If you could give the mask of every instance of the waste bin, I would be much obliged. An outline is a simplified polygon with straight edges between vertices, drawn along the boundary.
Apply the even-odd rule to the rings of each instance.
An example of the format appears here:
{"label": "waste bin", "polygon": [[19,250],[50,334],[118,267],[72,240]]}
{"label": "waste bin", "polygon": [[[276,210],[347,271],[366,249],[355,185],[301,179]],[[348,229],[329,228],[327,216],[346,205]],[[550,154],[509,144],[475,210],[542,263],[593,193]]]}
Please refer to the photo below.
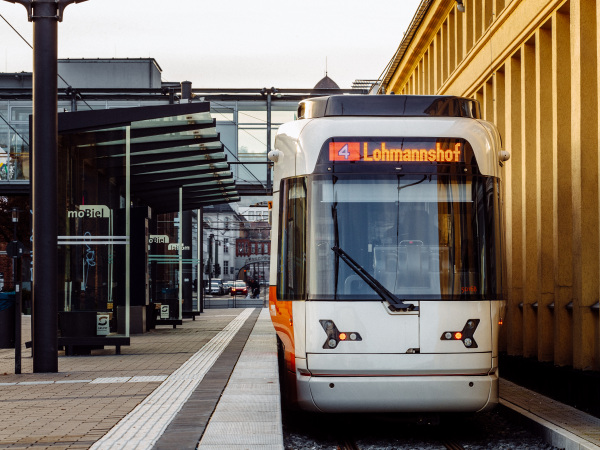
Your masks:
{"label": "waste bin", "polygon": [[0,292],[0,348],[15,348],[15,292]]}

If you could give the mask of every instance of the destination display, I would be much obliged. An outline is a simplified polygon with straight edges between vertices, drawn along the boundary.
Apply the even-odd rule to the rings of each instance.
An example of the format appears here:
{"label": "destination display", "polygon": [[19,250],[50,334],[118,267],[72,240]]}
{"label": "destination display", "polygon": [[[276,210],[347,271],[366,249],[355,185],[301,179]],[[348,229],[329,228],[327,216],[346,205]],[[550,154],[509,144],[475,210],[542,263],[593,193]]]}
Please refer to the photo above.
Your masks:
{"label": "destination display", "polygon": [[422,162],[445,163],[455,163],[464,162],[463,143],[455,140],[447,140],[443,141],[423,141],[401,142],[395,141],[329,142],[329,161],[333,162],[348,161],[358,161],[371,163],[386,162]]}

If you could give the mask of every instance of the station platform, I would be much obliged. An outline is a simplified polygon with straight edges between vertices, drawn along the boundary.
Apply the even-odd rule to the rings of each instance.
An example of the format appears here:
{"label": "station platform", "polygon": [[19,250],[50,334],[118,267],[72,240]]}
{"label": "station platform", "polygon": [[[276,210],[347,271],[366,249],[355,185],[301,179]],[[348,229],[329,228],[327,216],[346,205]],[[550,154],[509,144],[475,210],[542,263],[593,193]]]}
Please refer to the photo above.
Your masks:
{"label": "station platform", "polygon": [[[22,374],[14,375],[14,349],[0,349],[0,448],[149,449],[284,449],[283,441],[275,335],[267,308],[208,309],[194,320],[186,320],[178,329],[164,328],[131,337],[131,344],[117,356],[112,348],[91,351],[93,356],[59,356],[59,373],[33,374],[31,352],[23,347]],[[501,379],[501,404],[535,425],[554,447],[572,449],[600,449],[600,420]],[[28,339],[30,331],[29,317],[23,317],[23,333]]]}

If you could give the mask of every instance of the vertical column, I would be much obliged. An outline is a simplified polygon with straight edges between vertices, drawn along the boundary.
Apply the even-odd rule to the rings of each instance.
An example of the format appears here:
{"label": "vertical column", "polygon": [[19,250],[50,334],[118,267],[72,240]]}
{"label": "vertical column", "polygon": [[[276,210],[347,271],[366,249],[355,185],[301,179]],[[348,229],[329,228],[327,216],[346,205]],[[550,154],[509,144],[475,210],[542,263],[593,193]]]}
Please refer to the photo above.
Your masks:
{"label": "vertical column", "polygon": [[192,250],[192,211],[183,211],[181,224],[182,228],[183,246],[182,254],[183,260],[183,286],[182,290],[183,306],[183,311],[192,311],[192,281],[193,277]]}
{"label": "vertical column", "polygon": [[495,18],[497,18],[504,8],[505,4],[505,0],[494,0],[494,8]]}
{"label": "vertical column", "polygon": [[505,115],[505,78],[504,67],[501,67],[494,75],[493,87],[494,103],[493,107],[494,111],[493,117],[493,121],[496,125],[502,138],[504,147],[506,147],[505,136],[505,130],[506,132],[505,123],[506,118]]}
{"label": "vertical column", "polygon": [[483,5],[482,0],[477,0],[469,3],[472,9],[472,19],[473,45],[475,45],[481,36],[482,32],[483,16]]}
{"label": "vertical column", "polygon": [[204,239],[203,216],[203,209],[202,207],[197,211],[198,229],[198,275],[197,288],[198,310],[203,313],[204,307],[204,288],[203,284],[204,276],[204,261],[203,257],[204,251]]}
{"label": "vertical column", "polygon": [[477,1],[465,2],[465,12],[462,14],[463,18],[464,39],[465,43],[463,49],[464,47],[464,56],[470,51],[474,44],[474,29],[473,22],[475,3],[476,5]]}
{"label": "vertical column", "polygon": [[539,264],[537,238],[537,169],[536,146],[536,93],[535,38],[531,38],[522,48],[521,81],[521,106],[522,112],[521,121],[523,158],[521,162],[523,177],[521,185],[524,195],[521,207],[522,217],[522,232],[524,239],[524,244],[522,248],[524,287],[523,326],[523,357],[537,357],[537,313],[539,286]]}
{"label": "vertical column", "polygon": [[423,58],[423,90],[422,94],[425,95],[429,95],[430,91],[429,90],[430,81],[429,60],[429,50],[427,50],[424,55]]}
{"label": "vertical column", "polygon": [[[484,98],[484,89],[482,86],[480,89],[476,91],[474,98],[478,101],[482,108],[484,110],[485,110],[484,103],[485,105]],[[482,113],[483,114],[485,114],[483,110]]]}
{"label": "vertical column", "polygon": [[456,60],[456,14],[457,10],[455,6],[451,11],[448,18],[448,30],[446,42],[447,43],[446,50],[448,57],[447,59],[448,63],[448,76],[453,73],[457,63]]}
{"label": "vertical column", "polygon": [[465,30],[465,21],[466,13],[460,12],[455,7],[454,11],[455,13],[456,23],[454,40],[454,44],[456,56],[456,66],[458,66],[462,61],[466,52],[465,45],[466,47]]}
{"label": "vertical column", "polygon": [[599,253],[598,192],[598,87],[596,19],[596,0],[591,0],[570,1],[571,31],[571,151],[573,238],[573,365],[575,369],[592,369],[595,344],[594,327],[594,320],[598,320],[589,307],[598,300]]}
{"label": "vertical column", "polygon": [[131,190],[130,186],[131,150],[131,125],[126,126],[125,153],[125,177],[126,181],[125,210],[125,233],[127,237],[127,242],[125,252],[125,268],[126,266],[125,275],[125,336],[129,337],[130,333],[131,316],[130,309],[131,275],[131,246],[130,242],[131,232]]}
{"label": "vertical column", "polygon": [[179,189],[179,208],[178,217],[179,221],[178,234],[178,299],[178,319],[182,319],[183,293],[184,274],[183,273],[183,229],[184,225],[183,210],[183,189],[181,186]]}
{"label": "vertical column", "polygon": [[53,2],[33,2],[33,36],[34,46],[33,69],[33,135],[32,176],[33,230],[33,316],[32,320],[33,350],[33,372],[58,372],[58,352],[57,335],[58,331],[57,290],[57,154],[57,5]]}
{"label": "vertical column", "polygon": [[441,28],[436,34],[434,41],[434,83],[433,85],[432,94],[438,93],[441,86],[443,82],[442,77],[442,54],[443,50],[442,47]]}
{"label": "vertical column", "polygon": [[420,94],[420,87],[421,67],[421,63],[420,63],[416,66],[414,74],[415,78],[415,85],[414,94],[416,95]]}
{"label": "vertical column", "polygon": [[[493,93],[494,97],[493,108],[493,120],[497,127],[501,137],[503,145],[503,149],[507,148],[506,138],[505,115],[505,78],[504,67],[502,67],[493,75]],[[501,225],[504,231],[507,227],[507,218],[505,212],[507,210],[506,203],[508,198],[507,193],[508,181],[506,175],[507,170],[502,167],[501,172],[502,182],[500,187],[504,204],[502,206],[502,220]],[[499,351],[503,352],[507,352],[507,344],[506,325],[501,328],[499,338]],[[506,292],[508,280],[505,278],[503,281],[504,285],[503,293]],[[506,265],[507,264],[506,253],[502,255]],[[504,166],[512,164],[512,161],[508,161]],[[503,243],[506,248],[506,243],[503,235]],[[506,267],[503,272],[506,273]]]}
{"label": "vertical column", "polygon": [[441,79],[439,85],[441,87],[448,77],[449,71],[449,34],[448,19],[442,24],[441,31],[441,40],[440,44],[441,59],[440,57],[441,65]]}
{"label": "vertical column", "polygon": [[494,0],[484,0],[483,5],[483,12],[482,16],[483,20],[482,25],[482,33],[484,33],[491,25],[494,19]]}
{"label": "vertical column", "polygon": [[537,219],[537,244],[539,255],[539,281],[537,325],[538,351],[538,361],[553,361],[553,315],[549,307],[554,301],[554,296],[553,213],[553,163],[551,151],[553,144],[552,88],[552,72],[548,70],[552,65],[552,25],[549,21],[536,31],[536,46],[535,50],[536,68],[536,124],[536,128],[537,192],[537,203],[536,207]]}
{"label": "vertical column", "polygon": [[425,56],[423,56],[419,63],[419,75],[420,79],[419,86],[420,87],[419,92],[420,95],[425,95],[426,91],[426,80],[425,75],[426,71]]}
{"label": "vertical column", "polygon": [[505,70],[506,92],[506,121],[506,144],[511,154],[510,163],[507,167],[507,190],[510,191],[506,204],[507,241],[508,281],[509,286],[508,297],[507,323],[509,328],[507,332],[507,347],[510,355],[522,355],[523,329],[523,314],[522,310],[523,296],[523,270],[522,247],[523,242],[522,227],[522,170],[523,152],[521,146],[521,52],[520,50],[507,61]]}
{"label": "vertical column", "polygon": [[552,153],[553,167],[552,174],[554,182],[553,191],[553,241],[555,297],[554,306],[554,363],[558,365],[572,365],[572,346],[573,340],[572,313],[565,308],[572,300],[573,259],[572,254],[573,249],[572,194],[571,149],[571,79],[570,46],[570,23],[568,7],[565,11],[558,11],[553,14],[552,53],[552,90],[553,140]]}
{"label": "vertical column", "polygon": [[494,97],[493,80],[493,76],[485,82],[483,90],[483,105],[482,103],[483,111],[483,115],[484,119],[488,121],[493,122],[494,114]]}

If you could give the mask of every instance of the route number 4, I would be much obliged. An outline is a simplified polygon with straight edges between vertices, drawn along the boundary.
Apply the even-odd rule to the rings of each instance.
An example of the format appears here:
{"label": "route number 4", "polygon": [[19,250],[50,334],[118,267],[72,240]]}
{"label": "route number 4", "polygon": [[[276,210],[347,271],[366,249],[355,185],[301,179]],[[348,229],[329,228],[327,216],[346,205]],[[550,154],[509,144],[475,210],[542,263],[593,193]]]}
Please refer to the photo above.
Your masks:
{"label": "route number 4", "polygon": [[349,147],[348,149],[348,144],[346,144],[338,151],[338,155],[341,156],[343,156],[346,160],[349,158],[350,154]]}

